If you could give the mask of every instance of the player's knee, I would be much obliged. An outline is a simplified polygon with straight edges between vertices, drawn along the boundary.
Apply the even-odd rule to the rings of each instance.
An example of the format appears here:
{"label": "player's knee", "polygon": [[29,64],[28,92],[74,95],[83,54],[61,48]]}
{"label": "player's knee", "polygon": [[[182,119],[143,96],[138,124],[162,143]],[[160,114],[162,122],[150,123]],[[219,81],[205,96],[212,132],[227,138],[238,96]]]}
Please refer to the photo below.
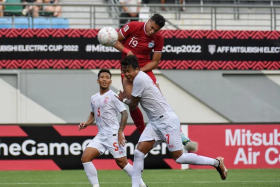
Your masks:
{"label": "player's knee", "polygon": [[116,164],[122,169],[127,165],[127,161],[117,160],[116,159]]}
{"label": "player's knee", "polygon": [[92,160],[87,157],[83,155],[81,158],[81,163],[91,162]]}

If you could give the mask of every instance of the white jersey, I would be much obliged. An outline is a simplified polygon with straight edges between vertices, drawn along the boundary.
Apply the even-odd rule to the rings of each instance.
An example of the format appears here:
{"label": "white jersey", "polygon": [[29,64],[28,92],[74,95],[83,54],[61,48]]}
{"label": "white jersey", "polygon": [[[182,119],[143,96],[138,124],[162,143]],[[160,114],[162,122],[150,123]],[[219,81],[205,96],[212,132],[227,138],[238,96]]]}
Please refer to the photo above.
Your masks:
{"label": "white jersey", "polygon": [[[122,3],[126,4],[123,6],[128,5],[141,4],[141,1],[143,0],[120,0],[119,1],[122,5]],[[128,12],[135,12],[136,14],[137,10],[137,7],[133,6],[127,6]]]}
{"label": "white jersey", "polygon": [[115,133],[119,130],[118,114],[126,109],[123,103],[121,102],[115,97],[116,93],[111,90],[110,90],[102,95],[99,94],[101,93],[97,93],[91,97],[91,107],[95,117],[97,128],[98,126],[99,133],[104,134],[110,134]]}
{"label": "white jersey", "polygon": [[133,82],[132,96],[137,97],[141,97],[140,102],[141,105],[147,114],[149,120],[157,120],[165,114],[169,113],[170,114],[174,115],[174,118],[176,115],[173,110],[160,91],[150,77],[145,73],[141,71],[139,71]]}

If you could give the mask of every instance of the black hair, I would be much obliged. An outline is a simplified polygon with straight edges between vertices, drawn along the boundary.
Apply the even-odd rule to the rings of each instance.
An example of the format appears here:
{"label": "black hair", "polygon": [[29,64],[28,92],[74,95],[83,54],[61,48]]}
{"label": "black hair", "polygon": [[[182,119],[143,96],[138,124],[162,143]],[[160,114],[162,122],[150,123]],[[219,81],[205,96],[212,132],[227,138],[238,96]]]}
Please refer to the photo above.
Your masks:
{"label": "black hair", "polygon": [[158,14],[154,14],[150,19],[153,21],[161,28],[165,25],[166,20],[165,19],[162,15]]}
{"label": "black hair", "polygon": [[98,74],[98,79],[100,76],[100,74],[104,72],[109,73],[111,79],[111,72],[107,69],[101,69]]}
{"label": "black hair", "polygon": [[131,66],[134,70],[138,68],[140,68],[139,65],[137,57],[133,55],[128,55],[130,56],[126,56],[123,60],[122,58],[121,65],[124,66]]}

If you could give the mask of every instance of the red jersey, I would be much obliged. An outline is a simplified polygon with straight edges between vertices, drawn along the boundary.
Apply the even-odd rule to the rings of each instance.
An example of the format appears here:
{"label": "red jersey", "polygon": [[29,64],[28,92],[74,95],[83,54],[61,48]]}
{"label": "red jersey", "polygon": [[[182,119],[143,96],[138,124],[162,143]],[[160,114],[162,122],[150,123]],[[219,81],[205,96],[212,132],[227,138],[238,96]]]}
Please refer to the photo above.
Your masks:
{"label": "red jersey", "polygon": [[[122,44],[126,48],[132,51],[132,52],[138,59],[139,64],[140,68],[145,66],[146,64],[151,62],[150,55],[150,54],[154,49],[154,52],[161,52],[163,48],[163,38],[161,34],[160,33],[156,33],[156,34],[152,36],[148,36],[145,32],[145,27],[146,23],[133,21],[127,24],[123,27],[122,27],[120,31],[123,36],[125,39]],[[123,59],[126,55],[126,53],[122,53],[122,54]]]}

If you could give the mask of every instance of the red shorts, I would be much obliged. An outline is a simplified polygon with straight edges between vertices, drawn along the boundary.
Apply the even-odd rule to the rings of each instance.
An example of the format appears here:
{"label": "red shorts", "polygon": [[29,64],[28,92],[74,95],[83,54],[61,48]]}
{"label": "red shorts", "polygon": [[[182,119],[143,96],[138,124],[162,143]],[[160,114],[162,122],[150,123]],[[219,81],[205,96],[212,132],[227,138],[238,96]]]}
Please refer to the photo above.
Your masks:
{"label": "red shorts", "polygon": [[[152,71],[146,71],[148,72],[144,72],[149,76],[150,76],[150,77],[153,81],[154,83],[158,83],[157,82],[156,78]],[[124,77],[124,75],[122,72],[121,75],[122,81]]]}

